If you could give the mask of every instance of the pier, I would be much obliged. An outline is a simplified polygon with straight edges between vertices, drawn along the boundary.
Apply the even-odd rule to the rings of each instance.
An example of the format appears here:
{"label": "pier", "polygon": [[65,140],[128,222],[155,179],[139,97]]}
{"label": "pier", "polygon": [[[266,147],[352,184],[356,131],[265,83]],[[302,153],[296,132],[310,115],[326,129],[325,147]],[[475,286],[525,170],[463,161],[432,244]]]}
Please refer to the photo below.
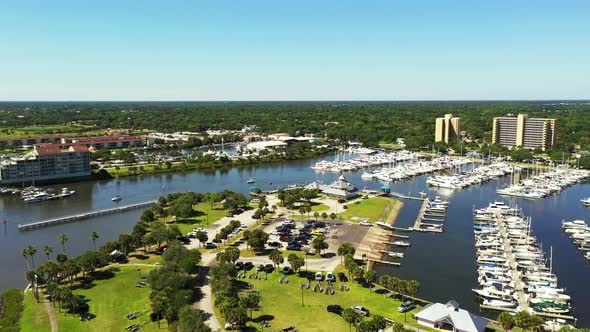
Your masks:
{"label": "pier", "polygon": [[97,210],[61,217],[44,220],[25,224],[18,224],[18,231],[28,231],[40,228],[83,220],[95,217],[123,212],[148,207],[154,205],[158,201],[152,200],[154,201],[149,201],[121,206],[112,208]]}

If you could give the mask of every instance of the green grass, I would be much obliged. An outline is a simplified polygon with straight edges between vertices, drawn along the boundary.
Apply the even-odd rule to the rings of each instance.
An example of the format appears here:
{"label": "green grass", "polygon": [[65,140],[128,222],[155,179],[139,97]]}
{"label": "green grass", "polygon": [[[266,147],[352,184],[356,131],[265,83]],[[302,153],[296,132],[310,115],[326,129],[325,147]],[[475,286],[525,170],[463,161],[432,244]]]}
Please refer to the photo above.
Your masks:
{"label": "green grass", "polygon": [[[314,293],[312,289],[304,289],[304,306],[301,305],[301,289],[298,285],[306,280],[295,275],[289,275],[289,284],[280,284],[278,280],[283,276],[276,272],[269,275],[269,280],[246,279],[246,281],[253,284],[255,290],[259,290],[262,298],[262,310],[253,312],[254,321],[266,319],[271,323],[271,329],[276,330],[290,326],[295,326],[301,331],[348,331],[349,326],[341,316],[326,312],[326,306],[330,304],[338,304],[345,308],[355,305],[362,305],[369,309],[371,313],[380,315],[400,322],[404,322],[404,314],[398,313],[396,309],[400,302],[360,286],[353,282],[349,282],[350,291],[342,292],[338,289],[340,282],[336,283],[335,295],[328,295],[321,293]],[[408,323],[412,314],[419,310],[415,309],[407,313]],[[251,326],[258,327],[259,324],[250,322]]]}
{"label": "green grass", "polygon": [[44,304],[38,304],[32,292],[28,291],[25,295],[24,302],[24,307],[23,311],[22,316],[19,323],[20,330],[24,332],[47,332],[51,331],[51,327],[49,317],[47,312],[45,309]]}
{"label": "green grass", "polygon": [[[104,271],[100,271],[95,274],[95,279],[87,288],[80,287],[74,290],[74,293],[87,299],[91,314],[97,316],[87,322],[81,322],[78,316],[55,308],[59,329],[61,331],[124,331],[129,324],[137,324],[149,321],[149,311],[135,320],[130,321],[126,317],[127,313],[149,309],[149,300],[150,288],[138,288],[134,285],[141,280],[140,273],[147,273],[154,268],[148,267],[127,266],[123,265],[119,267],[108,268]],[[156,322],[149,322],[140,331],[157,331],[158,327]],[[115,275],[109,275],[108,271],[112,271]],[[164,321],[162,327],[167,326]]]}
{"label": "green grass", "polygon": [[320,204],[322,203],[318,204],[315,204],[311,206],[311,211],[313,212],[317,212],[326,211],[330,209],[330,207],[324,204]]}
{"label": "green grass", "polygon": [[95,130],[93,126],[85,125],[44,125],[42,126],[35,126],[15,128],[4,127],[0,127],[0,138],[16,138],[32,136],[51,136],[59,134],[60,136],[102,135],[106,134],[106,130]]}
{"label": "green grass", "polygon": [[364,200],[360,200],[358,204],[352,203],[347,205],[349,208],[342,213],[344,219],[349,220],[353,222],[358,222],[362,220],[351,219],[355,217],[360,218],[368,218],[368,222],[374,222],[378,221],[387,206],[388,202],[398,202],[392,199],[383,197],[375,197]]}
{"label": "green grass", "polygon": [[221,204],[213,204],[213,209],[209,203],[200,203],[193,207],[196,210],[203,213],[200,215],[195,217],[179,220],[173,223],[178,225],[183,235],[187,234],[189,232],[193,231],[193,228],[204,227],[217,221],[225,216],[229,211],[228,209],[224,209]]}
{"label": "green grass", "polygon": [[146,255],[142,253],[137,252],[135,253],[129,254],[128,259],[129,264],[152,264],[160,262],[161,264],[162,260],[162,256],[160,255],[154,255],[152,254]]}

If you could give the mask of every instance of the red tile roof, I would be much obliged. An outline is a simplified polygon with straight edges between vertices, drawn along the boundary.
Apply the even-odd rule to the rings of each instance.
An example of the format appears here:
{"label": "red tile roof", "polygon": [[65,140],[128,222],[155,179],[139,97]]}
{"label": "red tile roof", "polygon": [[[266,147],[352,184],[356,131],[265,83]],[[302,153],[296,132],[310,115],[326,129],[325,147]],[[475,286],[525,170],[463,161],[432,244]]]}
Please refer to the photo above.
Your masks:
{"label": "red tile roof", "polygon": [[87,147],[82,145],[78,145],[74,146],[70,146],[69,151],[74,152],[87,152],[89,151]]}
{"label": "red tile roof", "polygon": [[62,152],[59,145],[49,144],[39,144],[34,147],[36,153],[40,155],[43,154],[54,154]]}

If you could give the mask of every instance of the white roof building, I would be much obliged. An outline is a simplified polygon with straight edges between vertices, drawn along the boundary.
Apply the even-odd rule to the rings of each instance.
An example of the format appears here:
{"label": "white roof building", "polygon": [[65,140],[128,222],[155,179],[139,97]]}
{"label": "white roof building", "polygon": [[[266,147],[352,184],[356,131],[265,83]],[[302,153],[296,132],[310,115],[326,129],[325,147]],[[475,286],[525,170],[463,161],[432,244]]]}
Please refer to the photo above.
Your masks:
{"label": "white roof building", "polygon": [[419,324],[433,328],[436,328],[442,330],[462,332],[483,332],[488,324],[488,320],[478,316],[468,311],[459,308],[459,304],[455,301],[450,301],[446,304],[438,303],[433,303],[425,307],[419,312],[414,315]]}
{"label": "white roof building", "polygon": [[317,181],[310,184],[304,188],[311,189],[316,189],[329,196],[345,199],[350,199],[355,197],[359,195],[359,190],[351,183],[341,174],[338,179],[338,180],[329,185],[326,185],[322,183]]}

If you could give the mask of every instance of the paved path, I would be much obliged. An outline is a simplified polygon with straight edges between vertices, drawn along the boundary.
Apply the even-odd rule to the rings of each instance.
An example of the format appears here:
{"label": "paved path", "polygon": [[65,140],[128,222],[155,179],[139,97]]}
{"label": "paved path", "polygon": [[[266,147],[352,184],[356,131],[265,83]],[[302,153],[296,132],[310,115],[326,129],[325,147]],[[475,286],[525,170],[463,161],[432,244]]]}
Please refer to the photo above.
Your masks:
{"label": "paved path", "polygon": [[51,326],[51,331],[54,332],[58,332],[58,325],[53,306],[52,305],[49,301],[45,300],[44,303],[44,305],[49,317]]}

